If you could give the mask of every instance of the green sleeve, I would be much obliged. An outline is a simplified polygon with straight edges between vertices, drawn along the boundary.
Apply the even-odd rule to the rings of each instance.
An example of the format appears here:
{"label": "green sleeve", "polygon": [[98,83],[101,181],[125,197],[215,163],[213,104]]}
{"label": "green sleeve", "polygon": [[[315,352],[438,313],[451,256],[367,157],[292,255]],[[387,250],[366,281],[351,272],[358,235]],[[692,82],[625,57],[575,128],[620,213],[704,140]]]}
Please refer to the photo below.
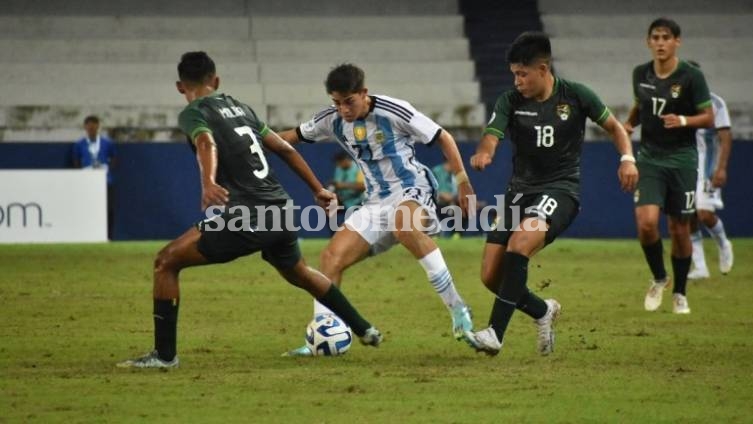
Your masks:
{"label": "green sleeve", "polygon": [[189,105],[180,114],[178,119],[179,127],[190,139],[193,142],[198,135],[205,132],[211,133],[212,132],[201,111],[197,108]]}
{"label": "green sleeve", "polygon": [[638,92],[639,87],[640,71],[641,68],[642,67],[638,66],[634,68],[632,75],[632,83],[634,102],[637,106],[640,104]]}
{"label": "green sleeve", "polygon": [[693,76],[691,80],[691,91],[695,107],[699,111],[712,106],[711,97],[705,77],[699,69],[693,67]]}
{"label": "green sleeve", "polygon": [[512,106],[510,100],[511,92],[507,92],[500,96],[497,101],[491,117],[486,127],[483,132],[484,135],[489,134],[495,136],[499,139],[503,139],[508,125]]}
{"label": "green sleeve", "polygon": [[254,110],[246,105],[244,105],[247,111],[252,117],[255,124],[256,128],[259,133],[261,137],[265,137],[272,130],[268,127],[266,123],[259,119]]}
{"label": "green sleeve", "polygon": [[606,107],[598,96],[588,87],[582,84],[574,84],[574,88],[579,98],[585,113],[590,119],[599,125],[601,125],[610,117],[610,110]]}

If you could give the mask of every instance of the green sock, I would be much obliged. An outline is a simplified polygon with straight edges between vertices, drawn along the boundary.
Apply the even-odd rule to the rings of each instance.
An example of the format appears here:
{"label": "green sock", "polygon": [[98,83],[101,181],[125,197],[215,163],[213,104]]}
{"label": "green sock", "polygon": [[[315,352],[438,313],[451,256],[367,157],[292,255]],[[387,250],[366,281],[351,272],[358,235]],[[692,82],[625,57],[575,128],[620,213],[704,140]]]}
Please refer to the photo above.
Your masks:
{"label": "green sock", "polygon": [[325,306],[346,322],[351,328],[356,335],[361,336],[365,334],[367,329],[372,325],[362,317],[338,288],[333,283],[327,292],[321,297],[317,299],[321,304]]}

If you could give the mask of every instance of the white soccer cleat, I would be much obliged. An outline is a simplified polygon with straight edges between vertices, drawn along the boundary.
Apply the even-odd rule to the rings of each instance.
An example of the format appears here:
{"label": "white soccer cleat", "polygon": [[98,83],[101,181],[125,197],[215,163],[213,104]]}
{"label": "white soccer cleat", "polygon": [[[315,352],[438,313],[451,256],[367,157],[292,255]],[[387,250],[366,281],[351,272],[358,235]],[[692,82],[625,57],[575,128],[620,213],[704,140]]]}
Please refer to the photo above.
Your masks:
{"label": "white soccer cleat", "polygon": [[651,285],[645,297],[644,302],[644,307],[646,311],[655,311],[660,307],[662,300],[663,295],[663,291],[667,288],[668,284],[668,278],[662,281],[652,280]]}
{"label": "white soccer cleat", "polygon": [[535,321],[538,328],[538,350],[540,354],[545,356],[548,355],[554,351],[555,333],[553,325],[559,316],[561,310],[561,306],[555,299],[547,299],[544,301],[548,304],[548,309],[545,315],[541,318]]}
{"label": "white soccer cleat", "polygon": [[733,265],[734,259],[732,244],[728,239],[724,244],[719,250],[719,268],[721,273],[725,275],[731,271]]}
{"label": "white soccer cleat", "polygon": [[695,268],[689,272],[687,276],[688,281],[689,280],[693,280],[706,279],[710,277],[710,275],[708,269]]}
{"label": "white soccer cleat", "polygon": [[676,292],[673,296],[673,313],[678,314],[690,314],[691,312],[686,296]]}
{"label": "white soccer cleat", "polygon": [[379,330],[374,327],[370,327],[363,336],[360,336],[360,340],[362,344],[370,346],[377,347],[382,343],[383,337]]}
{"label": "white soccer cleat", "polygon": [[471,333],[472,337],[469,341],[469,344],[479,352],[483,352],[489,356],[496,356],[501,350],[503,343],[499,341],[493,328],[489,327],[477,332]]}
{"label": "white soccer cleat", "polygon": [[121,368],[177,368],[179,365],[179,360],[176,355],[171,361],[165,361],[159,357],[157,350],[155,350],[141,357],[124,361],[116,364],[116,367]]}

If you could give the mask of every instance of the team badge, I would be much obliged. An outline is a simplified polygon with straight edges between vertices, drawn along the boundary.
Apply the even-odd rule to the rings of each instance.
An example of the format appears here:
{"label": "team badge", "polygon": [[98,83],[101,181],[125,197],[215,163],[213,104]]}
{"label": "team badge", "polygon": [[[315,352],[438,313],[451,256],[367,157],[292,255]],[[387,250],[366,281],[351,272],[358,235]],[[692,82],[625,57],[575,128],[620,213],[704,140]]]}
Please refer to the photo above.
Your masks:
{"label": "team badge", "polygon": [[385,137],[384,133],[380,130],[378,130],[374,133],[374,137],[376,142],[381,144],[382,143],[385,141]]}
{"label": "team badge", "polygon": [[569,104],[560,104],[558,105],[557,106],[557,114],[560,118],[561,120],[566,121],[568,118],[571,112]]}
{"label": "team badge", "polygon": [[353,129],[354,137],[357,142],[361,142],[366,140],[367,135],[367,131],[365,126],[359,125],[355,125]]}
{"label": "team badge", "polygon": [[675,99],[676,99],[680,96],[681,92],[681,85],[679,84],[673,84],[670,89],[671,91],[671,97]]}

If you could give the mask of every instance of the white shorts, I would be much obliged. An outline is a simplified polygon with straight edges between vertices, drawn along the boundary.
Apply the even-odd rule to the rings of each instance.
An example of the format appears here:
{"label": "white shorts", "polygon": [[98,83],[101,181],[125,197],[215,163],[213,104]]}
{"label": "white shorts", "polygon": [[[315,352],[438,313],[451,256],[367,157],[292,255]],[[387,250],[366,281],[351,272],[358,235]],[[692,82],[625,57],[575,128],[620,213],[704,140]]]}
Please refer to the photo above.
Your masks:
{"label": "white shorts", "polygon": [[721,188],[712,187],[710,180],[699,176],[697,185],[695,202],[697,211],[698,210],[712,211],[724,209],[724,205],[722,199],[722,192]]}
{"label": "white shorts", "polygon": [[375,255],[388,250],[398,242],[394,235],[396,210],[401,203],[412,200],[420,204],[429,216],[424,229],[426,234],[433,235],[440,232],[440,224],[432,191],[433,190],[415,187],[405,188],[402,192],[397,192],[384,199],[369,200],[360,208],[347,218],[344,224],[351,230],[357,232],[371,247],[370,254]]}

